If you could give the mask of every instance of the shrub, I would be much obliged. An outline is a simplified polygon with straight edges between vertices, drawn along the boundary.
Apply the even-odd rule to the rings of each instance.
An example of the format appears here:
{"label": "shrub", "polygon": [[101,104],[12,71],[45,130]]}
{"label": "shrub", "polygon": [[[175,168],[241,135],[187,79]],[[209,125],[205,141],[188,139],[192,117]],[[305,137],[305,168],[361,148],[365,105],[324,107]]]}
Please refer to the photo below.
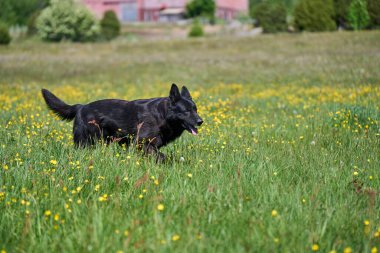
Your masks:
{"label": "shrub", "polygon": [[27,25],[27,33],[29,36],[37,34],[37,32],[36,21],[39,16],[41,13],[41,11],[37,11],[31,15],[28,20]]}
{"label": "shrub", "polygon": [[189,33],[189,37],[202,37],[204,34],[203,28],[201,24],[198,20],[195,20],[193,23],[193,24]]}
{"label": "shrub", "polygon": [[298,30],[303,31],[308,31],[312,32],[321,31],[330,31],[336,29],[336,25],[334,19],[334,6],[332,0],[301,0],[296,6],[294,12],[294,20],[295,26]]}
{"label": "shrub", "polygon": [[187,17],[197,17],[201,16],[209,18],[212,20],[214,19],[216,6],[214,0],[192,0],[191,2],[186,5],[186,13]]}
{"label": "shrub", "polygon": [[9,44],[11,40],[11,36],[10,36],[8,28],[5,24],[1,23],[0,24],[0,45],[7,45]]}
{"label": "shrub", "polygon": [[27,25],[29,19],[31,15],[37,11],[41,10],[48,5],[49,0],[0,0],[0,20],[10,25]]}
{"label": "shrub", "polygon": [[120,30],[121,26],[119,21],[114,11],[106,11],[101,21],[100,20],[101,31],[102,37],[107,40],[110,40],[116,37],[120,34]]}
{"label": "shrub", "polygon": [[370,17],[370,27],[373,28],[380,28],[380,1],[378,0],[367,0],[367,7],[368,13]]}
{"label": "shrub", "polygon": [[265,33],[274,33],[288,30],[287,29],[287,23],[286,19],[287,13],[285,5],[282,3],[275,4],[271,4],[267,2],[263,2],[256,7],[254,11],[254,17],[262,28]]}
{"label": "shrub", "polygon": [[369,23],[369,15],[367,9],[367,5],[365,0],[353,0],[349,8],[349,14],[348,18],[351,26],[352,26],[354,30],[361,30],[365,28]]}
{"label": "shrub", "polygon": [[92,41],[96,39],[99,33],[99,27],[93,15],[85,8],[77,5],[71,0],[56,0],[52,2],[51,6],[43,10],[37,20],[36,25],[38,32],[43,39],[49,41],[57,41],[68,40],[77,42]]}
{"label": "shrub", "polygon": [[346,28],[348,25],[348,10],[352,0],[334,0],[334,4],[335,14],[334,18],[337,26],[341,27],[342,28]]}

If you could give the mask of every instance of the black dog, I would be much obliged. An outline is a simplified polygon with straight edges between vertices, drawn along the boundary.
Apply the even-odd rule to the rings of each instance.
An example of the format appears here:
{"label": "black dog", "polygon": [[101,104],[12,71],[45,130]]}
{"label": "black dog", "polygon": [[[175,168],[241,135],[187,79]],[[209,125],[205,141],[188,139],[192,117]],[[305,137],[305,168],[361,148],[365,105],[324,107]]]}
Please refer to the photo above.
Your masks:
{"label": "black dog", "polygon": [[100,100],[84,105],[79,104],[73,105],[66,104],[46,89],[42,89],[42,94],[49,108],[62,119],[69,121],[74,120],[73,132],[74,134],[74,141],[77,146],[84,146],[93,145],[98,139],[103,140],[107,143],[116,141],[120,144],[128,144],[134,141],[140,145],[146,154],[156,154],[158,160],[164,160],[165,156],[158,151],[159,148],[173,141],[181,135],[185,129],[196,136],[198,132],[196,126],[200,126],[204,121],[197,115],[197,108],[187,88],[182,86],[181,94],[177,86],[172,84],[169,97],[146,99],[130,101],[111,99]]}

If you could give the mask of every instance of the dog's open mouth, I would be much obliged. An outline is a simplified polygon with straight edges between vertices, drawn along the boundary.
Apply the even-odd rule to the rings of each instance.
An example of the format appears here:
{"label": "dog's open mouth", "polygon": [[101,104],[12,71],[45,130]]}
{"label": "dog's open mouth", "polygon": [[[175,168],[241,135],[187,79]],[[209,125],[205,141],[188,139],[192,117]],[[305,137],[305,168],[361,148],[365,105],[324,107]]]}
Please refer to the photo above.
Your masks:
{"label": "dog's open mouth", "polygon": [[183,125],[186,130],[195,136],[198,134],[198,130],[195,126],[185,123]]}

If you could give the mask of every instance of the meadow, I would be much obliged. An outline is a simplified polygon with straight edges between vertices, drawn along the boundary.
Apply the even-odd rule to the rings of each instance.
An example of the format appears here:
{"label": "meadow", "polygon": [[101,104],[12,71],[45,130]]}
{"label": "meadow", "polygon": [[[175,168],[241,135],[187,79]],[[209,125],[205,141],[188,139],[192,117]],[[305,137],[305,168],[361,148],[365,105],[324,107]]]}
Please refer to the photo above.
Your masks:
{"label": "meadow", "polygon": [[[33,41],[23,41],[0,49],[0,252],[270,252],[378,252],[380,246],[380,32],[338,32],[334,33],[268,35],[251,38],[209,38],[189,40],[128,42],[121,39],[108,43],[82,44],[49,44]],[[154,158],[142,156],[138,150],[113,144],[106,146],[101,143],[94,148],[76,149],[72,140],[72,123],[59,121],[46,107],[40,94],[40,88],[47,88],[69,103],[84,103],[103,98],[131,99],[167,96],[172,82],[187,86],[198,106],[199,114],[205,122],[196,137],[186,132],[179,139],[161,150],[170,157],[167,163],[156,164]]]}

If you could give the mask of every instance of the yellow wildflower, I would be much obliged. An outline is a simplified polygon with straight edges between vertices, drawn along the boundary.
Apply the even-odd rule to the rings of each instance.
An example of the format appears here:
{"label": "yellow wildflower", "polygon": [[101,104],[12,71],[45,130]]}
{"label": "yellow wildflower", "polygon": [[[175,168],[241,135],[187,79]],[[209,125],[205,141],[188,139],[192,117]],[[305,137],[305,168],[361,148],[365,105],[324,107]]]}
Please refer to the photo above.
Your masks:
{"label": "yellow wildflower", "polygon": [[180,236],[176,234],[172,236],[172,240],[174,241],[178,241],[180,238]]}
{"label": "yellow wildflower", "polygon": [[157,210],[162,211],[164,210],[164,205],[163,204],[159,204],[158,206],[157,204]]}
{"label": "yellow wildflower", "polygon": [[346,253],[352,253],[352,248],[350,247],[346,247],[343,252]]}
{"label": "yellow wildflower", "polygon": [[318,251],[319,249],[319,248],[318,244],[313,244],[312,247],[312,251]]}

